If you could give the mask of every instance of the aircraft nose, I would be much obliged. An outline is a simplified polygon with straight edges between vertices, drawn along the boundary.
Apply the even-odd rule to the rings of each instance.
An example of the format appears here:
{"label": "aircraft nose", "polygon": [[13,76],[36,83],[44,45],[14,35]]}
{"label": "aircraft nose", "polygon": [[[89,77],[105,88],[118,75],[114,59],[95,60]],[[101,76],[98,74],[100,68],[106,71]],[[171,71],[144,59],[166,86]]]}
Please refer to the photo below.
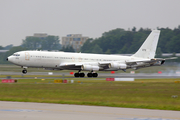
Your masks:
{"label": "aircraft nose", "polygon": [[10,62],[13,62],[13,60],[11,56],[9,56],[9,58],[8,56],[6,60]]}

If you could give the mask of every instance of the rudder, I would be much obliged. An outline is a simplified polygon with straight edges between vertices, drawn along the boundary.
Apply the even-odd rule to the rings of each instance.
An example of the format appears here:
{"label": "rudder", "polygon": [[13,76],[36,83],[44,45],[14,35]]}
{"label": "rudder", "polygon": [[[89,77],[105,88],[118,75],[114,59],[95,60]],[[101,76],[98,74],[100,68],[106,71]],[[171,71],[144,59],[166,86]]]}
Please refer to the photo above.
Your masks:
{"label": "rudder", "polygon": [[153,59],[155,56],[157,45],[159,39],[160,31],[161,30],[153,30],[150,34],[146,39],[142,45],[139,49],[132,57],[137,57],[142,58]]}

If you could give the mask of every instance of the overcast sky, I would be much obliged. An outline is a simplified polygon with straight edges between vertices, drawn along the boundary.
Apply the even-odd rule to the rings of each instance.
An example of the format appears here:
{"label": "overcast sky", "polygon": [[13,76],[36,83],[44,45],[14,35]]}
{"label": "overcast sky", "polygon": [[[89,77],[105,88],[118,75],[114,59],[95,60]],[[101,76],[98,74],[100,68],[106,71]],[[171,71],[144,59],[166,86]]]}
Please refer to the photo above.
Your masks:
{"label": "overcast sky", "polygon": [[65,36],[68,34],[83,34],[83,36],[88,36],[92,38],[96,38],[101,37],[102,33],[114,29],[118,28],[122,28],[128,31],[128,28],[132,29],[134,25],[138,30],[140,27],[145,28],[155,29],[158,27],[168,27],[173,29],[179,25],[180,25],[180,0],[0,0],[0,46],[5,46],[11,44],[15,46],[22,44],[22,39],[25,39],[26,36],[31,36],[35,33],[46,33],[50,35],[55,35],[60,37]]}

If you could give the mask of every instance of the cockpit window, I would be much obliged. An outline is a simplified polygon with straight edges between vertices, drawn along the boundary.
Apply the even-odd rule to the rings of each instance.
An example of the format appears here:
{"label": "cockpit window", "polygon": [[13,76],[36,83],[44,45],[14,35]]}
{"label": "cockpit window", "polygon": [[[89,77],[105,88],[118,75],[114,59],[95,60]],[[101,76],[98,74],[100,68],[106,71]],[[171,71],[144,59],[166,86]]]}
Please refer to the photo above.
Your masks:
{"label": "cockpit window", "polygon": [[13,54],[13,56],[20,56],[20,54]]}

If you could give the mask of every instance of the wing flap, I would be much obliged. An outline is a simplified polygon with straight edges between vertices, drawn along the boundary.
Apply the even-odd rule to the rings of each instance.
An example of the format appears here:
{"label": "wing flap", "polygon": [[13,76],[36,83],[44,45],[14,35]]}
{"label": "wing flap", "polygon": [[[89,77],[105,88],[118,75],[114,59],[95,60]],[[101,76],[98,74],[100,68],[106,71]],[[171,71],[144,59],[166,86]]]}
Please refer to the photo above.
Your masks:
{"label": "wing flap", "polygon": [[58,66],[62,67],[67,66],[82,66],[84,64],[80,63],[62,63]]}
{"label": "wing flap", "polygon": [[153,65],[157,63],[161,62],[162,65],[164,63],[166,59],[160,58],[156,58],[156,59],[142,60],[136,60],[130,61],[126,61],[126,64],[131,66],[134,65],[142,64],[143,65],[149,65],[147,64],[152,65]]}
{"label": "wing flap", "polygon": [[63,69],[76,70],[80,70],[82,65],[84,64],[81,63],[62,63],[58,66]]}

